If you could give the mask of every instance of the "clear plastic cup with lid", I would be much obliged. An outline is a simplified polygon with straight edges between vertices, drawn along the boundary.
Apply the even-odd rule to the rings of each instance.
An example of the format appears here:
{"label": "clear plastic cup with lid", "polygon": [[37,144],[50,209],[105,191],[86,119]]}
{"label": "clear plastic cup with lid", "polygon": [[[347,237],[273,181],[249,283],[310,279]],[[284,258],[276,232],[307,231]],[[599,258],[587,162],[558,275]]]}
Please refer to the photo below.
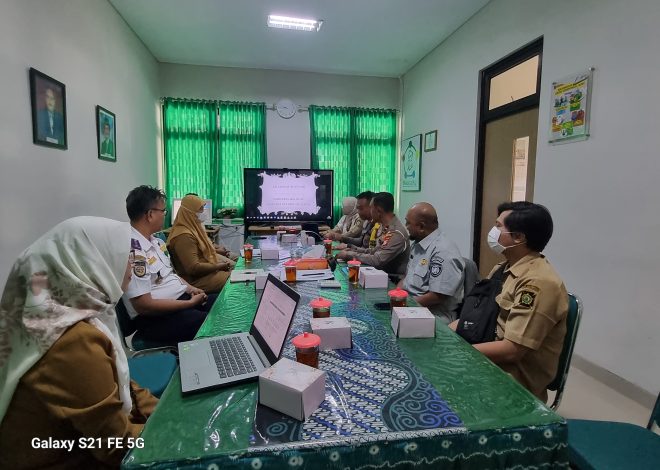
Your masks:
{"label": "clear plastic cup with lid", "polygon": [[390,299],[390,303],[391,307],[405,307],[407,304],[408,292],[402,289],[397,288],[389,291],[388,294]]}
{"label": "clear plastic cup with lid", "polygon": [[348,277],[349,283],[356,285],[358,284],[359,276],[359,271],[361,264],[360,260],[355,259],[348,261]]}
{"label": "clear plastic cup with lid", "polygon": [[313,318],[326,318],[330,317],[330,308],[332,304],[332,301],[321,297],[315,299],[310,302],[310,306],[312,307],[313,314]]}
{"label": "clear plastic cup with lid", "polygon": [[332,240],[330,239],[324,239],[323,242],[326,252],[327,257],[328,256],[332,256],[332,250],[333,252],[332,245]]}
{"label": "clear plastic cup with lid", "polygon": [[321,340],[320,336],[306,332],[293,338],[292,342],[296,350],[296,358],[297,362],[316,368],[318,368],[319,356],[319,348]]}
{"label": "clear plastic cup with lid", "polygon": [[296,282],[297,275],[296,264],[293,260],[290,260],[284,263],[285,273],[285,278],[286,282]]}
{"label": "clear plastic cup with lid", "polygon": [[253,253],[253,245],[251,244],[244,244],[243,246],[244,256],[245,262],[250,262],[252,261]]}

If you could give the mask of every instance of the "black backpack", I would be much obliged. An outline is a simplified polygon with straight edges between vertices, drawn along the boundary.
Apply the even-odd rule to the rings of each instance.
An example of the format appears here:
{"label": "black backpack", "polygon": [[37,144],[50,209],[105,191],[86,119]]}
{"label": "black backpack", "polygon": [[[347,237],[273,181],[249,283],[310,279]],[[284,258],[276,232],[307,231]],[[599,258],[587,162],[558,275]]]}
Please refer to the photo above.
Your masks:
{"label": "black backpack", "polygon": [[471,344],[475,344],[494,341],[496,337],[497,320],[500,308],[495,299],[502,289],[504,276],[505,264],[496,271],[491,278],[478,281],[470,292],[465,296],[459,316],[456,332]]}

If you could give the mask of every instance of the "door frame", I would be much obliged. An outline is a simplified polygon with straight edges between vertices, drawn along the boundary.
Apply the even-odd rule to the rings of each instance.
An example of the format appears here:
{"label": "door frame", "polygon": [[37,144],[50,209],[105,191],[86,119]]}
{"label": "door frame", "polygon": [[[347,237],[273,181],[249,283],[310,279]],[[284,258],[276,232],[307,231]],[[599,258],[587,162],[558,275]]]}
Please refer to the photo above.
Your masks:
{"label": "door frame", "polygon": [[[477,124],[477,147],[475,181],[475,193],[473,217],[473,229],[472,252],[474,261],[479,265],[480,253],[480,247],[482,208],[486,126],[489,122],[539,106],[540,102],[540,89],[542,65],[543,38],[542,36],[483,69],[479,73],[479,89],[478,94],[479,98]],[[536,89],[534,94],[496,108],[489,111],[490,80],[494,77],[537,55],[539,56]]]}

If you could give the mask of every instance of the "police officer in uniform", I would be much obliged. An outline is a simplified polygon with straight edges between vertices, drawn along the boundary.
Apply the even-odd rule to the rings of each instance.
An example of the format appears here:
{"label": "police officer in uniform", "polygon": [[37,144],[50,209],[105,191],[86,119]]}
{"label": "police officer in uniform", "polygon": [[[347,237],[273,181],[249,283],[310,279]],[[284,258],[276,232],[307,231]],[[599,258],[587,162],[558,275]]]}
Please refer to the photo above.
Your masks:
{"label": "police officer in uniform", "polygon": [[394,208],[394,199],[392,193],[382,192],[375,195],[371,202],[371,218],[374,223],[380,223],[382,227],[382,233],[378,239],[375,247],[366,248],[354,247],[341,251],[336,255],[337,259],[349,260],[354,258],[364,263],[382,270],[400,280],[405,274],[410,249],[409,238],[407,230],[393,212]]}
{"label": "police officer in uniform", "polygon": [[141,186],[131,191],[126,200],[126,206],[132,229],[131,252],[133,271],[130,283],[123,297],[123,301],[129,314],[144,338],[174,345],[179,342],[193,339],[215,300],[215,295],[206,295],[203,290],[191,286],[174,272],[165,242],[152,235],[162,229],[166,213],[164,192],[149,186]]}
{"label": "police officer in uniform", "polygon": [[421,306],[427,307],[446,324],[456,319],[456,310],[463,298],[464,273],[465,263],[457,246],[439,229],[437,214],[433,206],[425,201],[414,205],[410,208],[406,216],[406,227],[410,235],[410,239],[415,242],[412,246],[405,278],[399,283],[399,287],[409,292]]}
{"label": "police officer in uniform", "polygon": [[[566,321],[568,310],[568,295],[565,286],[552,266],[541,253],[550,239],[553,231],[553,223],[549,211],[541,205],[523,201],[499,204],[497,222],[488,235],[488,245],[495,251],[503,254],[506,260],[493,268],[489,277],[504,264],[505,279],[501,293],[496,298],[500,311],[497,322],[496,341],[474,345],[477,349],[508,373],[541,400],[547,401],[547,387],[556,375],[566,333]],[[457,321],[449,325],[455,330]]]}

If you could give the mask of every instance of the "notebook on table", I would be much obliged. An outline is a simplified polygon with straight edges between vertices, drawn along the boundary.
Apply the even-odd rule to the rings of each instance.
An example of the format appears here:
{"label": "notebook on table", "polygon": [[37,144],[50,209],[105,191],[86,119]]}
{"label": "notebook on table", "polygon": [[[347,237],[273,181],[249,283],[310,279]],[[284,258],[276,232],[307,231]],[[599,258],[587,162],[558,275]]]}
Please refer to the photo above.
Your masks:
{"label": "notebook on table", "polygon": [[276,362],[280,356],[301,296],[274,276],[269,274],[249,333],[239,333],[184,342],[178,344],[182,392],[184,394],[204,391],[256,379],[261,372]]}

